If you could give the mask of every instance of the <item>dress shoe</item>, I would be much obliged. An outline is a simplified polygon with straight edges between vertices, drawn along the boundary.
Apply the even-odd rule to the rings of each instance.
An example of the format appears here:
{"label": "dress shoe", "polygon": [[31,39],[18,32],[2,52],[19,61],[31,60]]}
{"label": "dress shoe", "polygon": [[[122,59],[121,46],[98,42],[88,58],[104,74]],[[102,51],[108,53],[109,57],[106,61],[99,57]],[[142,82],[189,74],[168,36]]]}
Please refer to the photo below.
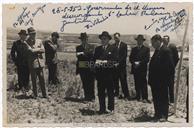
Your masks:
{"label": "dress shoe", "polygon": [[47,96],[43,96],[43,98],[49,98]]}
{"label": "dress shoe", "polygon": [[167,119],[164,117],[163,117],[159,119],[159,122],[167,122]]}
{"label": "dress shoe", "polygon": [[175,104],[173,103],[169,103],[169,106],[173,106]]}
{"label": "dress shoe", "polygon": [[108,114],[114,114],[114,110],[107,110]]}
{"label": "dress shoe", "polygon": [[159,120],[159,118],[154,116],[153,118],[152,116],[152,121],[150,122],[158,122]]}
{"label": "dress shoe", "polygon": [[151,101],[147,99],[145,99],[141,102],[146,103],[151,103]]}
{"label": "dress shoe", "polygon": [[129,96],[128,96],[129,97],[124,97],[124,100],[129,100],[127,101],[132,100]]}
{"label": "dress shoe", "polygon": [[97,112],[99,115],[103,114],[107,114],[109,113],[105,110],[100,110]]}
{"label": "dress shoe", "polygon": [[117,98],[122,99],[124,98],[123,95],[118,95],[120,96]]}

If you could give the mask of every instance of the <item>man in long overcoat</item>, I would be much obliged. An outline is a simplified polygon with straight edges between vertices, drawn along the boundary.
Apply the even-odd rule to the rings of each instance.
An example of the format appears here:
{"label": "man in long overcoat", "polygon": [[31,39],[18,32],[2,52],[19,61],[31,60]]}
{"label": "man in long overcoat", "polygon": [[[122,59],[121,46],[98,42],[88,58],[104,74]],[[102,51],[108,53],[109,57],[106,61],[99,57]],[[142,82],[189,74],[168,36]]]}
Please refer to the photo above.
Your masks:
{"label": "man in long overcoat", "polygon": [[169,103],[168,92],[168,84],[171,79],[171,78],[174,73],[174,65],[172,57],[170,51],[167,47],[162,47],[162,39],[160,35],[156,34],[151,38],[151,42],[153,47],[155,50],[150,62],[149,67],[149,75],[148,82],[151,87],[152,94],[154,106],[155,113],[154,118],[160,121],[160,122],[164,122],[167,121],[168,117],[168,112],[169,106],[168,101]]}
{"label": "man in long overcoat", "polygon": [[26,43],[26,39],[27,35],[26,30],[21,30],[18,34],[20,38],[20,39],[14,42],[12,47],[11,50],[11,57],[13,61],[16,66],[17,69],[18,79],[19,90],[24,89],[24,90],[28,90],[29,88],[29,69],[28,65],[27,50],[28,48]]}

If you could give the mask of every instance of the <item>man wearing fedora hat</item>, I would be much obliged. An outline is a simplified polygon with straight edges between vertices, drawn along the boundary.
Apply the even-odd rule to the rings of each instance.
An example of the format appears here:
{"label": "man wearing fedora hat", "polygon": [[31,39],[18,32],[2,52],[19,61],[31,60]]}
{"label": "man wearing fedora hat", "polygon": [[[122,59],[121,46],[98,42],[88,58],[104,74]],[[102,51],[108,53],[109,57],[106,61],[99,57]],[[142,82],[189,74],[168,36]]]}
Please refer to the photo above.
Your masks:
{"label": "man wearing fedora hat", "polygon": [[59,83],[59,80],[57,74],[57,65],[58,61],[57,54],[58,42],[59,34],[57,32],[53,32],[51,35],[51,39],[47,40],[44,42],[45,52],[46,64],[48,67],[48,72],[49,72],[48,76],[48,80],[49,84],[53,84],[55,85]]}
{"label": "man wearing fedora hat", "polygon": [[29,80],[29,74],[28,63],[26,54],[27,52],[27,48],[26,39],[27,35],[26,30],[21,30],[18,34],[20,38],[20,39],[14,42],[12,47],[11,50],[11,57],[17,68],[18,80],[19,89],[21,90],[22,89],[28,90]]}
{"label": "man wearing fedora hat", "polygon": [[169,100],[168,97],[168,84],[171,79],[171,78],[175,71],[174,68],[173,58],[172,57],[170,51],[167,47],[162,47],[162,38],[160,35],[156,34],[151,38],[151,42],[153,47],[155,50],[153,55],[150,61],[149,65],[149,69],[148,84],[149,84],[151,88],[154,106],[155,113],[154,117],[155,119],[161,121],[159,122],[163,122],[167,121],[168,117]]}
{"label": "man wearing fedora hat", "polygon": [[132,49],[129,59],[132,65],[131,69],[131,73],[134,75],[134,79],[136,94],[136,98],[138,101],[142,99],[144,103],[145,102],[149,102],[148,98],[147,81],[147,77],[146,79],[147,73],[147,65],[149,61],[150,55],[150,50],[149,48],[144,46],[143,43],[145,40],[144,36],[142,35],[138,35],[135,39],[137,42],[137,46],[133,48]]}
{"label": "man wearing fedora hat", "polygon": [[45,98],[47,97],[45,85],[44,73],[43,70],[45,62],[42,54],[46,51],[45,50],[41,40],[37,39],[36,38],[36,32],[34,28],[32,27],[31,27],[27,29],[28,31],[29,38],[27,40],[28,47],[28,51],[29,67],[31,76],[32,84],[33,88],[34,98],[37,98],[38,95],[36,81],[38,76],[39,80],[39,81],[40,89],[41,89],[43,98]]}
{"label": "man wearing fedora hat", "polygon": [[77,62],[76,65],[76,74],[79,74],[82,82],[84,92],[84,96],[86,101],[94,101],[95,99],[94,83],[95,81],[94,72],[92,71],[93,67],[91,67],[92,62],[94,53],[94,46],[90,44],[88,44],[88,37],[87,33],[81,33],[79,38],[81,41],[81,45],[77,46],[76,49]]}
{"label": "man wearing fedora hat", "polygon": [[[107,31],[103,31],[102,34],[99,35],[99,39],[101,40],[102,45],[97,47],[96,47],[94,55],[95,62],[95,66],[97,83],[98,91],[99,103],[100,107],[99,114],[104,114],[109,112],[113,113],[114,111],[114,91],[113,74],[113,70],[115,62],[115,49],[111,44],[110,46],[109,42],[112,38]],[[108,100],[108,110],[106,110],[106,94],[107,92]]]}

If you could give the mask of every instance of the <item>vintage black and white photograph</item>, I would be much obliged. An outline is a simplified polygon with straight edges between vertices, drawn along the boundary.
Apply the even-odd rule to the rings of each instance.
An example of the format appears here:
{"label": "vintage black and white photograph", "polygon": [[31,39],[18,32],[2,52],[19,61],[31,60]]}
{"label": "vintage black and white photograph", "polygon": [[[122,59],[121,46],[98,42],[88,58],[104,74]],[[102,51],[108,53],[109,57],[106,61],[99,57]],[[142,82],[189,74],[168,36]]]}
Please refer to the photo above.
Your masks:
{"label": "vintage black and white photograph", "polygon": [[183,126],[191,126],[192,120],[192,103],[193,99],[192,94],[192,61],[191,61],[193,41],[192,31],[193,25],[193,4],[188,2],[169,2],[156,3],[152,2],[113,2],[105,3],[101,2],[93,3],[89,2],[83,3],[75,3],[69,3],[29,3],[3,4],[2,8],[3,40],[3,122],[4,126],[64,126],[68,125],[97,126]]}

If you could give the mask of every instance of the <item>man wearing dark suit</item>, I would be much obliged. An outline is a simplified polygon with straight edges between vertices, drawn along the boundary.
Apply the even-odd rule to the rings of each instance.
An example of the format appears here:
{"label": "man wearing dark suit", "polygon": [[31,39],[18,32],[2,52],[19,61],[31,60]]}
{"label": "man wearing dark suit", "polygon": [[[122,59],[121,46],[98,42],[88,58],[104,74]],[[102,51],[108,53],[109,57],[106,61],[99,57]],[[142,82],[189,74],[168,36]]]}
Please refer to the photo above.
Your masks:
{"label": "man wearing dark suit", "polygon": [[76,49],[77,60],[76,69],[76,74],[80,74],[81,80],[83,85],[85,100],[88,101],[94,101],[95,99],[94,83],[95,81],[94,73],[91,66],[93,61],[94,46],[90,44],[88,44],[88,37],[86,33],[81,33],[79,38],[81,41],[81,45],[77,46]]}
{"label": "man wearing dark suit", "polygon": [[[95,63],[96,77],[97,81],[98,93],[100,107],[99,114],[104,114],[109,112],[112,113],[114,112],[114,91],[113,74],[113,70],[115,62],[114,60],[115,55],[115,51],[113,46],[109,44],[109,42],[112,38],[107,31],[103,31],[101,35],[99,35],[102,45],[97,47],[96,47],[94,55]],[[107,92],[108,100],[108,110],[106,110],[106,94]]]}
{"label": "man wearing dark suit", "polygon": [[49,84],[53,84],[55,85],[59,83],[59,80],[57,74],[58,74],[57,71],[57,65],[58,61],[57,54],[58,42],[59,34],[57,32],[53,32],[51,35],[51,39],[50,40],[46,40],[44,43],[45,51],[46,65],[47,63],[49,73],[48,76],[48,80]]}
{"label": "man wearing dark suit", "polygon": [[[166,34],[163,38],[163,45],[164,47],[168,47],[171,53],[173,60],[175,68],[176,68],[177,62],[178,64],[179,58],[178,51],[175,45],[173,44],[169,44],[170,37],[167,35]],[[169,95],[170,103],[174,103],[174,81],[175,75],[174,73],[169,84]]]}
{"label": "man wearing dark suit", "polygon": [[134,40],[137,40],[137,46],[133,48],[132,49],[129,59],[132,65],[131,70],[131,72],[134,76],[135,87],[136,93],[136,99],[139,101],[142,97],[143,102],[149,102],[148,97],[147,80],[146,75],[147,77],[147,65],[149,61],[150,55],[150,50],[149,48],[144,46],[143,43],[145,41],[145,37],[144,39],[143,35],[138,35],[136,39]]}
{"label": "man wearing dark suit", "polygon": [[157,120],[161,121],[159,122],[163,122],[167,121],[168,115],[168,110],[169,106],[168,101],[169,103],[168,92],[168,84],[171,79],[171,78],[174,73],[174,65],[172,57],[170,51],[167,47],[162,47],[162,39],[160,35],[156,34],[151,38],[152,46],[154,47],[155,51],[151,59],[149,66],[149,75],[148,82],[151,87],[152,94],[155,112],[154,118]]}
{"label": "man wearing dark suit", "polygon": [[14,42],[12,47],[11,50],[11,57],[17,68],[18,80],[19,89],[21,90],[22,89],[28,90],[29,80],[29,70],[28,65],[27,52],[28,46],[27,48],[26,40],[27,34],[25,30],[22,30],[18,33],[20,37],[20,39]]}
{"label": "man wearing dark suit", "polygon": [[115,47],[116,51],[116,59],[118,63],[118,65],[115,69],[114,71],[115,71],[113,76],[114,76],[115,95],[116,96],[121,98],[122,96],[121,94],[119,97],[119,80],[121,83],[121,85],[124,96],[124,98],[129,98],[129,94],[127,80],[126,64],[127,52],[127,44],[126,44],[120,40],[120,33],[115,33],[114,36],[115,43],[112,45]]}

